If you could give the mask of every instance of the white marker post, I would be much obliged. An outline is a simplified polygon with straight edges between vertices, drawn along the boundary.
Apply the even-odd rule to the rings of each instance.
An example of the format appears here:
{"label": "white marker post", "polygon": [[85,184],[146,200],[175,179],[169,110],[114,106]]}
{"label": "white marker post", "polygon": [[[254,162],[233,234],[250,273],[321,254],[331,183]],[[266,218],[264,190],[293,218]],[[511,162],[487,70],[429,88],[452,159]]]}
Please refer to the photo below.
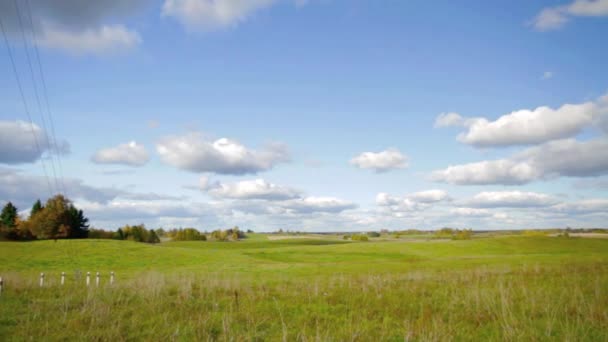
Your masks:
{"label": "white marker post", "polygon": [[62,272],[61,275],[61,285],[63,286],[65,282],[65,272]]}
{"label": "white marker post", "polygon": [[100,274],[98,271],[96,274],[96,287],[99,287],[100,283]]}
{"label": "white marker post", "polygon": [[90,284],[90,272],[87,272],[86,279],[86,286],[88,287]]}
{"label": "white marker post", "polygon": [[114,274],[113,270],[110,274],[110,285],[113,285],[114,281]]}
{"label": "white marker post", "polygon": [[45,275],[46,274],[42,273],[40,275],[40,287],[43,287],[44,285],[44,281]]}

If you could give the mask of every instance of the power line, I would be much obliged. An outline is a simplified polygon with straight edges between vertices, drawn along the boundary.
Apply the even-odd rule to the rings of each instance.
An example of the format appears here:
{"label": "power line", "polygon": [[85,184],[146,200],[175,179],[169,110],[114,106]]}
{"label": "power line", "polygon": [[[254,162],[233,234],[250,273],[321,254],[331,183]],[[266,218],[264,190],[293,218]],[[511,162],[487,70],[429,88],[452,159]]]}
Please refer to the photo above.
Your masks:
{"label": "power line", "polygon": [[59,191],[59,185],[55,166],[55,162],[53,158],[53,147],[50,140],[47,127],[45,118],[41,103],[36,80],[29,52],[29,45],[27,42],[28,40],[26,36],[25,29],[23,24],[21,11],[18,4],[18,0],[14,0],[17,15],[19,24],[21,30],[25,53],[29,68],[30,72],[36,100],[41,119],[42,125],[45,133],[44,136],[46,139],[47,146],[50,152],[49,154],[51,166],[55,183],[56,190]]}
{"label": "power line", "polygon": [[[18,73],[18,72],[6,31],[3,24],[1,16],[0,17],[0,29],[2,32],[7,48],[12,67],[17,83],[20,95],[28,118],[30,122],[30,126],[31,132],[33,136],[36,148],[40,156],[42,156],[42,151],[35,132],[34,125],[32,120],[24,93]],[[45,165],[43,159],[40,159],[41,163],[49,191],[51,198],[53,194],[52,188]]]}
{"label": "power line", "polygon": [[30,5],[29,0],[25,1],[27,7],[29,20],[30,22],[33,40],[34,49],[41,79],[44,98],[51,128],[52,139],[55,150],[55,155],[57,160],[59,172],[63,194],[67,195],[60,152],[57,144],[57,140],[55,131],[55,127],[53,118],[48,97],[48,93],[44,74],[40,57],[34,24],[32,16],[31,6]]}

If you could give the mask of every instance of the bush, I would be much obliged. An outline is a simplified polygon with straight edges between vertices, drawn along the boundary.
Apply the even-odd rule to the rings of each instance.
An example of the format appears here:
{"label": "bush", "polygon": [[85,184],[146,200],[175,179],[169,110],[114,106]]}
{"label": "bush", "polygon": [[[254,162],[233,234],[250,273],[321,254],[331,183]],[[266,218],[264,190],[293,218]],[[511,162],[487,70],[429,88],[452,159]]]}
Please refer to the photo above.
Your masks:
{"label": "bush", "polygon": [[177,229],[172,231],[170,235],[174,241],[205,241],[207,240],[205,235],[200,233],[199,231],[193,228],[186,228],[184,229]]}
{"label": "bush", "polygon": [[373,238],[378,237],[379,237],[382,235],[378,232],[368,232],[367,235],[368,236]]}
{"label": "bush", "polygon": [[139,242],[152,243],[159,243],[160,240],[155,231],[146,229],[144,224],[131,226],[129,225],[120,228],[117,232],[117,238],[123,240],[127,240]]}
{"label": "bush", "polygon": [[238,241],[236,240],[247,238],[246,234],[237,227],[236,227],[224,230],[216,230],[212,232],[211,233],[211,237],[217,241],[230,241],[228,240]]}
{"label": "bush", "polygon": [[469,240],[471,239],[473,234],[471,229],[465,229],[463,230],[457,230],[453,236],[452,235],[452,240]]}
{"label": "bush", "polygon": [[354,234],[356,235],[352,235],[351,239],[354,241],[360,241],[364,242],[365,241],[369,241],[369,239],[367,235],[361,234]]}
{"label": "bush", "polygon": [[545,236],[548,234],[544,231],[536,230],[523,230],[521,234],[525,236],[532,237],[540,237]]}

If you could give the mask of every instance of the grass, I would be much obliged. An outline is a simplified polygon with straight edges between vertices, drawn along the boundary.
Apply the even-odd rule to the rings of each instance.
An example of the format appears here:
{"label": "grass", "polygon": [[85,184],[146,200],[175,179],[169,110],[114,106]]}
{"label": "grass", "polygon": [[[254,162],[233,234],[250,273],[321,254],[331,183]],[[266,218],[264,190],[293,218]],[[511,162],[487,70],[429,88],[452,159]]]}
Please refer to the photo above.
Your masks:
{"label": "grass", "polygon": [[[515,236],[482,238],[462,241],[404,239],[355,243],[342,241],[340,236],[288,239],[271,241],[256,233],[251,239],[237,242],[170,242],[154,245],[112,240],[44,241],[21,243],[0,242],[0,275],[4,276],[6,287],[0,298],[0,335],[5,340],[217,340],[221,341],[312,340],[554,340],[591,341],[608,340],[608,239],[595,239]],[[102,272],[102,286],[85,288],[83,278],[75,281],[74,270]],[[46,287],[38,287],[38,273],[46,272]],[[65,286],[59,286],[59,273],[70,272]],[[106,276],[111,271],[116,272],[116,284],[109,286]]]}

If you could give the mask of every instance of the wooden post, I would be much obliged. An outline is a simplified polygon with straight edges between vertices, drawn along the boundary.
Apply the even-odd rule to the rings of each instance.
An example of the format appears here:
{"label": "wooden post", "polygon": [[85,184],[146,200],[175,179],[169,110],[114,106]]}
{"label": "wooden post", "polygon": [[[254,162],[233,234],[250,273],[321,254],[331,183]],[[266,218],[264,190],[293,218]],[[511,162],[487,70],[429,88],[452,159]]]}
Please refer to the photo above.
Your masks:
{"label": "wooden post", "polygon": [[99,287],[100,281],[100,274],[98,271],[96,274],[96,287]]}
{"label": "wooden post", "polygon": [[61,275],[61,285],[63,286],[65,282],[65,272],[62,272]]}
{"label": "wooden post", "polygon": [[110,274],[110,285],[113,285],[114,281],[114,274],[113,270]]}
{"label": "wooden post", "polygon": [[90,284],[90,272],[87,272],[86,279],[86,286],[88,287]]}
{"label": "wooden post", "polygon": [[0,277],[0,295],[2,294],[3,286],[3,279],[4,278]]}
{"label": "wooden post", "polygon": [[40,287],[43,287],[44,285],[44,281],[45,275],[46,274],[42,273],[40,275]]}

